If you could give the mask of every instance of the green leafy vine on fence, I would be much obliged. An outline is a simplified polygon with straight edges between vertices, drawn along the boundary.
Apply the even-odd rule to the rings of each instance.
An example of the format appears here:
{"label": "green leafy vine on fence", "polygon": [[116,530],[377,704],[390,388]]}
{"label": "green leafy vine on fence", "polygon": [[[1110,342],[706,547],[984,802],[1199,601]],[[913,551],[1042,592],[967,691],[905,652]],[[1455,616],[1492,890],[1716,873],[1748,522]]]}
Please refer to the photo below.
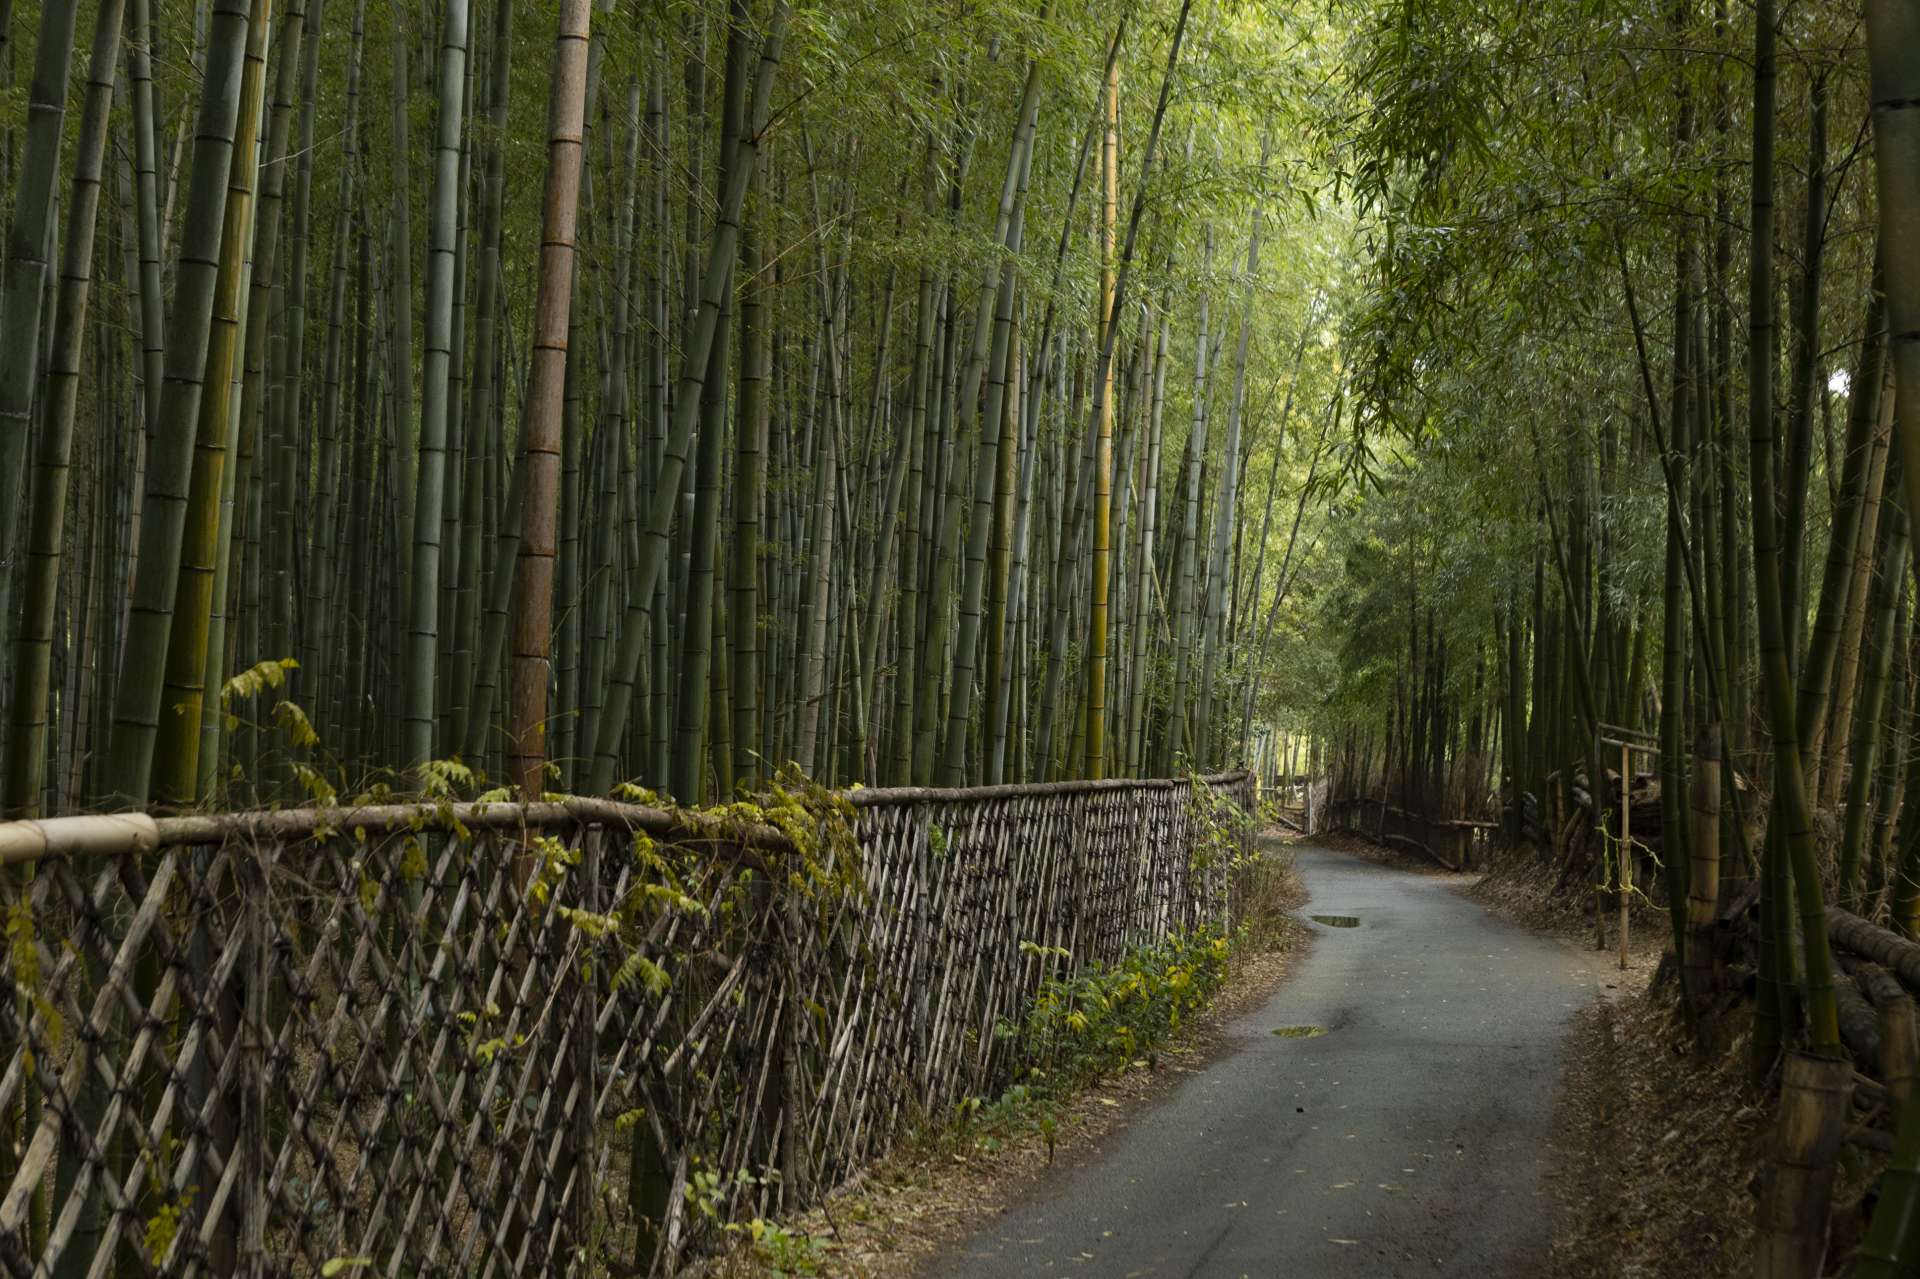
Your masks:
{"label": "green leafy vine on fence", "polygon": [[[9,963],[17,994],[41,1017],[45,1041],[58,1050],[64,1038],[64,1019],[60,1010],[48,996],[42,975],[33,911],[24,893],[21,898],[8,906],[6,920]],[[31,1078],[35,1069],[35,1059],[30,1044],[23,1049],[22,1062],[24,1071]]]}

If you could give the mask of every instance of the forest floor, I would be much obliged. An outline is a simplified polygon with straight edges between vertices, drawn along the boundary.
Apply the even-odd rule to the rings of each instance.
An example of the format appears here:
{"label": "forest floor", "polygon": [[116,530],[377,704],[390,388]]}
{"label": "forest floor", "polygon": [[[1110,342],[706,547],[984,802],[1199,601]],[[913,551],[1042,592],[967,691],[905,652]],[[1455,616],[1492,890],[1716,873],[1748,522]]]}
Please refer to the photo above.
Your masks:
{"label": "forest floor", "polygon": [[[818,1255],[780,1267],[779,1259],[802,1251],[783,1242],[773,1249],[741,1246],[717,1262],[712,1279],[769,1279],[773,1276],[815,1274],[842,1279],[902,1279],[939,1273],[925,1268],[937,1254],[1031,1192],[1054,1168],[1083,1158],[1182,1083],[1203,1071],[1227,1050],[1226,1027],[1270,997],[1292,971],[1313,931],[1294,915],[1306,900],[1305,887],[1289,867],[1259,900],[1249,904],[1247,938],[1235,952],[1228,977],[1202,1015],[1189,1019],[1152,1057],[1152,1067],[1106,1076],[1055,1105],[1052,1141],[1041,1131],[1038,1112],[1017,1113],[1004,1122],[909,1134],[888,1157],[831,1194],[824,1204],[782,1226]],[[1295,842],[1291,832],[1275,831],[1262,837],[1270,850]]]}

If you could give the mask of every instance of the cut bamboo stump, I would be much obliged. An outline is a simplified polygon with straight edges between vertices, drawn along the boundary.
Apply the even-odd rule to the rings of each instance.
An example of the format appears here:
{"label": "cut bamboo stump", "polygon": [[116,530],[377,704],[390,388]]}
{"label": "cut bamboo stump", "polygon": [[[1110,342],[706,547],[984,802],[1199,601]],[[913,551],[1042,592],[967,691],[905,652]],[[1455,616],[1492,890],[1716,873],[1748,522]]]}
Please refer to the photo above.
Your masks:
{"label": "cut bamboo stump", "polygon": [[1883,1046],[1882,1071],[1888,1088],[1898,1106],[1903,1109],[1913,1102],[1916,1063],[1920,1058],[1916,1045],[1916,1025],[1915,1006],[1911,997],[1883,1009]]}
{"label": "cut bamboo stump", "polygon": [[1882,1051],[1880,1063],[1884,1081],[1897,1103],[1903,1107],[1909,1103],[1913,1094],[1916,1060],[1920,1058],[1920,1044],[1916,1040],[1916,1018],[1914,1001],[1903,993],[1900,999],[1888,1003],[1880,1007]]}
{"label": "cut bamboo stump", "polygon": [[1720,890],[1720,730],[1716,723],[1703,728],[1694,747],[1691,805],[1692,834],[1690,839],[1691,869],[1688,885],[1688,935],[1685,960],[1685,994],[1693,1011],[1696,1037],[1703,1051],[1712,1038],[1707,1023],[1713,995],[1719,990],[1721,975],[1715,932]]}
{"label": "cut bamboo stump", "polygon": [[1796,1052],[1786,1057],[1770,1167],[1766,1169],[1758,1208],[1755,1279],[1812,1279],[1821,1274],[1838,1152],[1847,1130],[1852,1084],[1852,1067],[1846,1060]]}

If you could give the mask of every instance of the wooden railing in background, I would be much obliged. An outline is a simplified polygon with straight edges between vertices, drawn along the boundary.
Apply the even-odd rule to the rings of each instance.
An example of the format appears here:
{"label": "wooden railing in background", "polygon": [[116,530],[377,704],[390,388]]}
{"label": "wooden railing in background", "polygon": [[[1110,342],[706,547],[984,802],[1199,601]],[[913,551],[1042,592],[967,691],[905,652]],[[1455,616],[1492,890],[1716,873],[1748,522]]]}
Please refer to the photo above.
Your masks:
{"label": "wooden railing in background", "polygon": [[1332,799],[1327,804],[1328,828],[1362,834],[1383,844],[1395,845],[1423,854],[1449,870],[1466,871],[1480,867],[1490,849],[1492,835],[1499,825],[1489,821],[1432,818],[1421,812],[1410,811],[1376,797],[1357,796]]}

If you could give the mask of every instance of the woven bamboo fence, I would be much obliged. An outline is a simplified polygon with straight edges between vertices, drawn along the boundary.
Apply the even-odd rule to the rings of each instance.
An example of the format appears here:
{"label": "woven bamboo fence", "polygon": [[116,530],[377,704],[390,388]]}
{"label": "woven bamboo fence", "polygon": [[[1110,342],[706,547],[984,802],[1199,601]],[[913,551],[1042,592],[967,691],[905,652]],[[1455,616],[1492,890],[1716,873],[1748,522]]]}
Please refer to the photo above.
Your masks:
{"label": "woven bamboo fence", "polygon": [[1018,1026],[1041,981],[1185,930],[1232,925],[1250,826],[1251,781],[1237,773],[1214,778],[927,790],[870,790],[772,809],[703,814],[595,800],[294,810],[221,816],[77,818],[0,825],[0,880],[7,885],[6,999],[0,1006],[0,1267],[16,1275],[419,1275],[672,1274],[714,1242],[726,1221],[793,1211],[880,1155],[907,1124],[1004,1089],[1022,1060]]}

